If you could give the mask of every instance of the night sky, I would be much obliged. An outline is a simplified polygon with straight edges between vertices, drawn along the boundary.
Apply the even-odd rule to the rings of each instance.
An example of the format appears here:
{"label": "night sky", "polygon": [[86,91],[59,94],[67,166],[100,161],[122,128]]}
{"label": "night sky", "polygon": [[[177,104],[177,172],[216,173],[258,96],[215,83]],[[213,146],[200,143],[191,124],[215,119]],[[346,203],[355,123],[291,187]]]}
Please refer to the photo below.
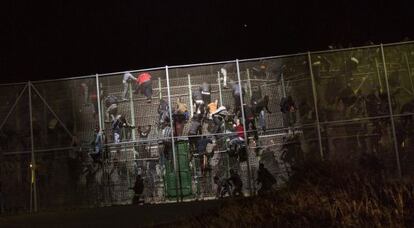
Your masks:
{"label": "night sky", "polygon": [[303,52],[310,50],[325,50],[330,43],[340,43],[346,48],[350,43],[354,46],[364,45],[369,39],[376,43],[398,42],[405,37],[414,38],[414,14],[408,2],[383,1],[360,1],[354,4],[345,0],[330,1],[324,4],[313,1],[250,1],[246,3],[239,1],[194,1],[190,4],[180,1],[113,1],[113,3],[85,1],[79,3],[59,0],[46,2],[12,0],[14,1],[1,1],[1,19],[0,82],[11,82],[79,76],[93,74],[162,66],[248,58]]}

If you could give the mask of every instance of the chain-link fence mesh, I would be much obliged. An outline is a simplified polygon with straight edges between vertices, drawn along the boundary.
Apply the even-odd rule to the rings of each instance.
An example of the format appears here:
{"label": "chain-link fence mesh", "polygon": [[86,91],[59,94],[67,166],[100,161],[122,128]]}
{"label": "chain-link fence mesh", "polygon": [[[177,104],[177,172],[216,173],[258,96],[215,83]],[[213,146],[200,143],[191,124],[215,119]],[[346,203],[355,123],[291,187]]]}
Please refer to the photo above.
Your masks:
{"label": "chain-link fence mesh", "polygon": [[[374,46],[295,55],[289,56],[157,69],[144,71],[131,71],[73,79],[6,85],[0,85],[0,143],[1,211],[12,213],[36,209],[45,210],[73,207],[95,207],[136,203],[157,203],[216,198],[240,192],[245,196],[257,194],[262,187],[258,180],[260,162],[275,176],[279,187],[288,179],[295,164],[310,158],[347,161],[363,166],[378,165],[389,175],[408,175],[413,172],[412,139],[412,115],[414,111],[413,95],[414,45],[409,43],[380,46]],[[31,123],[33,132],[31,139]]]}

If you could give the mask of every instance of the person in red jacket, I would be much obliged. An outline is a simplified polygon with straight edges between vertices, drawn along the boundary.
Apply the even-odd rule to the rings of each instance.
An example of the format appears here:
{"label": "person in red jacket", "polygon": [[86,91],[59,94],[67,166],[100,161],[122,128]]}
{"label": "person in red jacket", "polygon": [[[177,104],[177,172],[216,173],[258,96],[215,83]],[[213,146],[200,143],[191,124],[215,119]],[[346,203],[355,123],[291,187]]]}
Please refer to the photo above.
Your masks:
{"label": "person in red jacket", "polygon": [[240,119],[237,119],[236,121],[235,132],[237,133],[238,139],[238,140],[243,141],[244,141],[245,137],[244,130],[244,128],[240,121]]}
{"label": "person in red jacket", "polygon": [[137,85],[135,89],[135,93],[136,95],[139,91],[146,96],[148,104],[149,103],[151,102],[153,88],[152,90],[152,79],[150,74],[146,72],[142,72],[144,73],[139,73],[136,79]]}

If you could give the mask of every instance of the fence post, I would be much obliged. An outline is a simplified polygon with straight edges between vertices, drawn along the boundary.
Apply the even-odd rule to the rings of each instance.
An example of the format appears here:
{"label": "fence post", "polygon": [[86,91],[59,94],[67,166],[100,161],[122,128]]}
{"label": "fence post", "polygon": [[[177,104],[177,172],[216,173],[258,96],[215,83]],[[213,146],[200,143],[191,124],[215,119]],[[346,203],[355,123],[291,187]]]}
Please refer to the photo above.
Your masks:
{"label": "fence post", "polygon": [[[169,73],[168,66],[165,67],[166,72],[167,88],[167,93],[169,108],[170,121],[171,133],[171,140],[173,156],[173,163],[176,179],[175,177],[176,193],[176,199],[178,203],[179,201],[179,191],[180,193],[180,197],[182,198],[181,180],[181,176],[179,171],[179,167],[177,167],[177,158],[175,146],[174,133],[173,117],[172,113],[171,96],[170,92]],[[180,186],[180,191],[179,189],[178,185],[179,186]],[[180,180],[180,184],[179,183]]]}
{"label": "fence post", "polygon": [[248,93],[249,97],[247,98],[251,99],[252,95],[252,89],[250,77],[250,72],[248,68],[246,69],[247,79]]}
{"label": "fence post", "polygon": [[411,72],[411,68],[409,63],[408,58],[406,53],[404,53],[404,56],[407,67],[408,76],[410,80],[411,88],[412,89],[411,92],[414,93],[414,88]]}
{"label": "fence post", "polygon": [[95,76],[96,81],[97,97],[98,114],[99,127],[99,131],[101,131],[103,130],[102,117],[101,103],[100,92],[101,92],[100,89],[99,78],[97,73]]}
{"label": "fence post", "polygon": [[[129,90],[130,106],[131,123],[133,126],[137,127],[137,125],[135,121],[135,111],[133,99],[133,95],[132,88],[133,90],[131,83],[128,83]],[[130,130],[132,131],[131,138],[132,136],[132,141],[136,141],[136,134],[135,130]]]}
{"label": "fence post", "polygon": [[[243,100],[242,86],[241,81],[240,73],[239,62],[237,58],[236,60],[236,64],[238,81],[239,87],[241,91],[240,92],[240,97],[241,107],[243,126],[244,134],[246,146],[246,148],[248,148],[247,146],[248,140],[246,128],[244,111]],[[249,150],[248,152],[247,166],[248,176],[248,183],[250,196],[252,196],[253,195],[251,179],[250,161]]]}
{"label": "fence post", "polygon": [[221,82],[220,71],[217,71],[218,83],[219,94],[220,106],[223,106],[222,91],[221,86]]}
{"label": "fence post", "polygon": [[[31,162],[30,166],[31,172],[31,200],[33,196],[34,206],[34,212],[37,212],[38,208],[37,201],[37,195],[36,174],[36,163],[34,151],[34,141],[33,124],[33,120],[32,99],[32,90],[31,92],[32,86],[32,84],[29,80],[28,84],[29,100],[29,106],[30,124],[30,128],[31,148]],[[30,211],[31,213],[32,211],[32,206],[31,204]]]}
{"label": "fence post", "polygon": [[383,63],[384,71],[385,81],[387,92],[388,98],[388,102],[390,114],[390,118],[392,130],[394,146],[396,159],[398,176],[400,179],[402,176],[402,175],[399,157],[399,153],[397,140],[395,126],[393,112],[391,100],[391,96],[389,86],[388,79],[388,75],[386,65],[384,52],[383,45],[382,43],[380,46],[381,47],[381,51]]}
{"label": "fence post", "polygon": [[281,80],[282,93],[283,97],[287,97],[286,90],[285,82],[284,77],[284,73],[281,73],[280,77],[281,76],[280,80]]}
{"label": "fence post", "polygon": [[383,90],[382,81],[380,75],[379,67],[378,65],[378,61],[376,57],[375,56],[375,61],[377,74],[378,82],[380,87],[380,91],[382,94]]}
{"label": "fence post", "polygon": [[192,92],[192,88],[190,74],[188,74],[188,83],[189,95],[190,111],[190,116],[193,117],[193,107]]}
{"label": "fence post", "polygon": [[322,144],[321,133],[319,117],[318,110],[317,96],[317,92],[316,88],[315,81],[313,73],[311,57],[310,52],[308,52],[308,64],[310,72],[312,88],[313,97],[314,101],[314,105],[316,118],[317,129],[319,146],[320,150],[320,154],[322,161],[324,158],[323,149]]}

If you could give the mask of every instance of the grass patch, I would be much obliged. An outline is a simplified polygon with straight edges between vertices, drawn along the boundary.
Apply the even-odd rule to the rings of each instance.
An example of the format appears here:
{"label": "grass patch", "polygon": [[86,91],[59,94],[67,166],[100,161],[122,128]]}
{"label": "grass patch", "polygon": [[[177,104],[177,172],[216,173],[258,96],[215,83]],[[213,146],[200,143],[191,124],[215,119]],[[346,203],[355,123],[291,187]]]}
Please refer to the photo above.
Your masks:
{"label": "grass patch", "polygon": [[227,200],[220,209],[200,216],[185,218],[178,222],[170,225],[174,226],[195,227],[215,226],[222,227],[240,227],[262,225],[275,227],[343,227],[366,227],[370,226],[377,227],[412,227],[414,223],[414,185],[412,180],[396,180],[385,177],[383,166],[372,157],[368,156],[361,159],[358,166],[341,162],[306,161],[295,166],[291,177],[283,188],[264,196],[257,196],[248,198]]}

